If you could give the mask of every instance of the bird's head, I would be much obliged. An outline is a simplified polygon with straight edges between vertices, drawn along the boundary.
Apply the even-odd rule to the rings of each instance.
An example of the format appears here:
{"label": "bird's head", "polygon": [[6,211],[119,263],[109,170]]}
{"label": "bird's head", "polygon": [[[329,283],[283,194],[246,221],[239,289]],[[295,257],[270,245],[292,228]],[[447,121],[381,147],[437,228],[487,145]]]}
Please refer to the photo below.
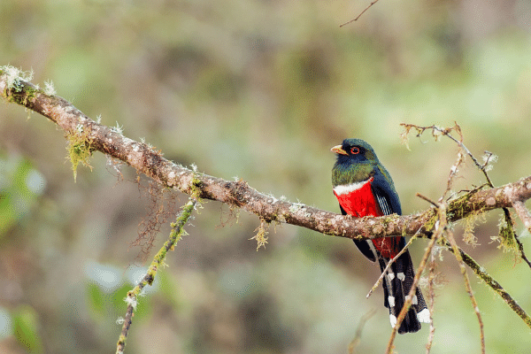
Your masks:
{"label": "bird's head", "polygon": [[366,142],[360,139],[344,139],[341,145],[334,146],[331,151],[337,154],[337,165],[363,164],[378,163],[378,159],[372,147]]}

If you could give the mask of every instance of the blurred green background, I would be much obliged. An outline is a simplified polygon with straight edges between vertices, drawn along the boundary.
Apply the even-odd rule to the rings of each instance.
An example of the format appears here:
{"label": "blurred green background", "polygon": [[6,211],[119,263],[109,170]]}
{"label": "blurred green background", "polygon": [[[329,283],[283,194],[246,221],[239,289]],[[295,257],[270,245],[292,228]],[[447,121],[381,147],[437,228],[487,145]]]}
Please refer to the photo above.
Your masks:
{"label": "blurred green background", "polygon": [[[417,191],[436,200],[445,189],[448,173],[458,150],[447,138],[435,143],[428,135],[410,141],[411,152],[400,142],[401,122],[450,126],[457,120],[463,130],[467,146],[479,157],[488,149],[500,157],[490,176],[498,186],[531,174],[531,1],[380,1],[356,22],[339,29],[340,24],[356,16],[369,2],[281,1],[234,0],[230,1],[104,1],[17,0],[0,2],[0,63],[34,71],[36,84],[52,80],[58,93],[94,119],[101,114],[103,124],[123,126],[125,135],[137,140],[143,137],[171,159],[187,165],[195,163],[200,171],[227,179],[242,178],[258,190],[332,211],[339,211],[331,190],[330,171],[335,158],[328,150],[349,136],[369,141],[393,177],[406,214],[423,210],[428,204],[414,196]],[[0,114],[0,353],[112,353],[122,325],[116,323],[125,313],[125,294],[146,267],[141,248],[132,245],[151,206],[147,180],[137,185],[135,171],[123,166],[123,182],[104,155],[96,153],[91,161],[93,171],[80,166],[75,184],[61,131],[45,119],[16,105],[1,103]],[[363,258],[351,242],[286,225],[271,227],[268,247],[257,252],[251,238],[260,222],[244,212],[232,215],[227,206],[208,201],[188,229],[189,234],[168,257],[166,267],[141,301],[131,330],[126,353],[345,353],[361,317],[373,307],[379,310],[365,325],[359,352],[383,353],[391,329],[380,289],[368,300],[364,298],[380,271]],[[436,296],[434,353],[479,352],[479,328],[455,260],[445,252]],[[502,253],[489,237],[497,234],[499,211],[489,213],[476,229],[479,247],[464,247],[530,312],[530,269],[511,254]],[[484,319],[487,350],[491,353],[525,353],[531,349],[530,330],[506,305],[471,274],[472,284]],[[429,330],[427,325],[418,333],[397,337],[397,353],[423,353]],[[484,183],[469,159],[454,187],[455,191]],[[426,240],[420,240],[411,248],[415,264],[419,262]],[[155,240],[157,249],[168,236],[167,224]],[[531,256],[531,241],[522,239]],[[187,197],[178,196],[177,203],[183,204]],[[460,238],[463,226],[455,227]]]}

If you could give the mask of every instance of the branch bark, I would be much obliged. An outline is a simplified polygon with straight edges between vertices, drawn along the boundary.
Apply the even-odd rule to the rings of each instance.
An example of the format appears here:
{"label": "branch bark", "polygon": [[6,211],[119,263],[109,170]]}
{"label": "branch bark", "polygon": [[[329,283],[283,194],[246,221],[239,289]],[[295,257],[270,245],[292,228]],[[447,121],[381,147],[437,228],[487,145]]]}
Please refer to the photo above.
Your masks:
{"label": "branch bark", "polygon": [[[47,94],[35,85],[21,78],[14,78],[4,69],[0,69],[0,95],[9,102],[15,102],[46,117],[55,123],[69,135],[85,140],[92,151],[96,150],[122,161],[161,184],[190,195],[196,190],[200,198],[219,201],[233,207],[237,207],[255,215],[268,222],[286,223],[307,228],[324,234],[349,238],[359,238],[368,239],[401,235],[414,235],[420,228],[422,236],[431,235],[434,223],[437,218],[437,212],[434,207],[417,214],[400,216],[392,215],[375,218],[366,218],[356,219],[349,216],[344,216],[299,203],[288,202],[259,192],[243,181],[230,181],[199,173],[164,158],[161,153],[148,145],[125,137],[116,129],[112,129],[98,123],[91,119],[69,102],[58,96]],[[531,175],[518,181],[496,188],[471,192],[448,202],[448,222],[455,222],[472,214],[505,207],[512,207],[515,200],[523,201],[531,198]]]}

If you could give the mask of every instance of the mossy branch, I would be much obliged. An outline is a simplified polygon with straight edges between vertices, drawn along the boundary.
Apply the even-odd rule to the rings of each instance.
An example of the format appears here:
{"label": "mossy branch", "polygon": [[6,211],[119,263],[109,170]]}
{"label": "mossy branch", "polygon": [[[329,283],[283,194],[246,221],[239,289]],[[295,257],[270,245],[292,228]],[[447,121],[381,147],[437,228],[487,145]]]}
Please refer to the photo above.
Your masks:
{"label": "mossy branch", "polygon": [[145,275],[142,279],[132,290],[128,292],[125,300],[128,305],[121,333],[118,340],[116,354],[123,354],[127,338],[139,297],[143,288],[147,285],[152,285],[156,277],[158,270],[164,265],[164,261],[168,252],[174,249],[174,248],[185,232],[184,226],[190,218],[191,215],[197,203],[196,198],[192,196],[188,202],[183,207],[181,212],[178,216],[175,223],[171,224],[172,229],[168,239],[163,246],[155,256]]}
{"label": "mossy branch", "polygon": [[[161,152],[144,143],[135,141],[124,136],[119,129],[107,127],[89,118],[69,102],[59,96],[48,94],[37,86],[19,77],[13,79],[5,69],[0,68],[0,95],[9,102],[15,102],[46,117],[55,123],[69,135],[78,135],[81,131],[91,151],[99,151],[124,162],[164,186],[189,194],[197,190],[200,198],[219,201],[233,207],[240,208],[268,222],[272,221],[300,226],[328,235],[352,238],[368,239],[400,235],[411,236],[421,229],[419,236],[429,236],[437,213],[431,208],[421,213],[410,215],[390,215],[382,217],[357,219],[322,210],[299,203],[292,203],[257,191],[242,180],[230,181],[199,173],[164,158]],[[531,175],[517,182],[487,190],[477,190],[448,201],[448,219],[450,223],[465,218],[474,213],[513,206],[513,200],[526,200],[531,198]]]}
{"label": "mossy branch", "polygon": [[[531,329],[531,318],[526,312],[498,282],[487,272],[485,268],[480,265],[469,255],[460,248],[457,248],[463,261],[480,279],[484,281],[486,285],[493,289],[507,304],[524,322]],[[453,248],[450,244],[445,245],[449,251],[453,253],[455,252]]]}

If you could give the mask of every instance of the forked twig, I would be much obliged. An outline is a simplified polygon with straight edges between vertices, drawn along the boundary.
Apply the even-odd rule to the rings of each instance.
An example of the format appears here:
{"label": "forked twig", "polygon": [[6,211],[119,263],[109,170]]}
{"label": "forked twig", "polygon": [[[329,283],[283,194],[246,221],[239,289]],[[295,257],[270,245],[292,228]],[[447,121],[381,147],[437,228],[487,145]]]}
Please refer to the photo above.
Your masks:
{"label": "forked twig", "polygon": [[[461,150],[469,156],[477,167],[484,175],[489,187],[494,188],[492,181],[488,173],[489,167],[489,163],[496,158],[492,152],[485,151],[484,163],[482,165],[466,146],[463,142],[463,137],[461,129],[457,122],[454,122],[454,126],[449,128],[442,128],[435,125],[429,126],[418,126],[413,124],[401,123],[400,125],[404,127],[406,131],[400,136],[407,145],[407,136],[411,130],[417,131],[417,138],[427,130],[431,130],[433,135],[436,140],[441,136],[446,136],[458,144]],[[517,203],[516,208],[513,201],[512,205],[519,216],[526,226],[531,233],[531,216],[523,204]],[[463,161],[463,155],[459,152],[457,162],[452,166],[450,174],[448,179],[447,188],[440,200],[447,194],[451,187],[451,183],[457,172],[458,168]],[[523,245],[520,241],[517,234],[513,230],[514,236],[519,248],[520,256],[531,268],[531,261],[526,257]],[[454,131],[459,135],[459,139],[455,138],[450,132]],[[505,207],[502,208],[506,216],[509,215],[509,210]]]}
{"label": "forked twig", "polygon": [[[486,167],[487,167],[488,163],[482,165],[464,144],[462,141],[463,139],[462,132],[460,126],[454,121],[454,127],[446,128],[442,128],[435,125],[422,127],[413,124],[403,123],[399,124],[406,128],[405,136],[411,129],[415,129],[417,132],[417,137],[419,137],[424,131],[429,130],[440,133],[440,135],[446,136],[458,144],[461,149],[472,159],[474,163],[483,173],[488,182],[489,186],[494,187],[488,175]],[[454,130],[459,136],[459,140],[450,134]],[[438,134],[431,133],[437,140]]]}

